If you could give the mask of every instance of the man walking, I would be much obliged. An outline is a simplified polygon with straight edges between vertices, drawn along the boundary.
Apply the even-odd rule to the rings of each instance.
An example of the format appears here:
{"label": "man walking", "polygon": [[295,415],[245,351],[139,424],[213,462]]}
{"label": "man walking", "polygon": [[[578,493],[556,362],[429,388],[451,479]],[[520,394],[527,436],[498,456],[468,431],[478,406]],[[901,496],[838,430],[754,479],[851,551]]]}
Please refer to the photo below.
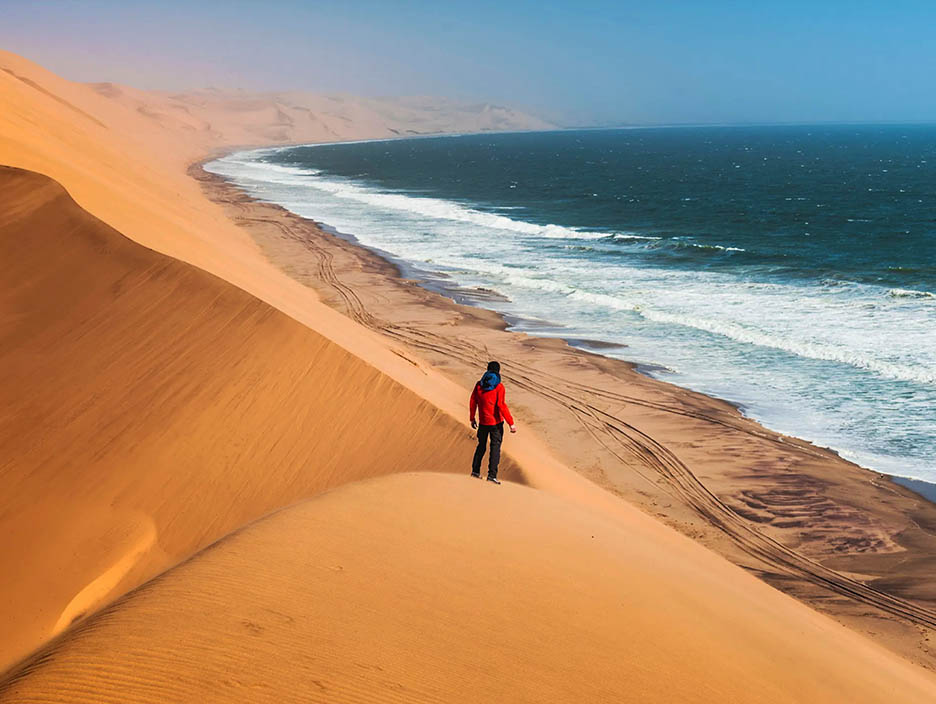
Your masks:
{"label": "man walking", "polygon": [[[488,440],[490,440],[489,466],[487,480],[496,484],[502,483],[497,479],[501,445],[503,438],[503,421],[507,420],[512,434],[516,432],[513,418],[505,402],[505,389],[501,382],[500,373],[500,364],[494,360],[487,364],[487,370],[475,387],[470,397],[469,403],[471,427],[477,430],[478,445],[473,458],[471,477],[480,478],[480,471]],[[478,411],[478,422],[474,419]]]}

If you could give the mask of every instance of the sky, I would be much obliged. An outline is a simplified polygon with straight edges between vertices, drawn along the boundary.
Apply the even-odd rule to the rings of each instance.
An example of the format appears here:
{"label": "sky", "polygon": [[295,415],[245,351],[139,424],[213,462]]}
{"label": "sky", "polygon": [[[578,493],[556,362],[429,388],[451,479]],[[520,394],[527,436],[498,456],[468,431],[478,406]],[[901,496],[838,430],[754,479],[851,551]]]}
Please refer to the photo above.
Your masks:
{"label": "sky", "polygon": [[769,0],[725,1],[657,0],[604,2],[451,0],[416,1],[164,0],[143,3],[135,0],[0,0],[0,48],[19,53],[72,80],[111,81],[140,87],[179,90],[209,87],[251,90],[297,90],[368,95],[431,95],[498,103],[525,109],[565,125],[712,123],[936,121],[936,3],[932,0]]}

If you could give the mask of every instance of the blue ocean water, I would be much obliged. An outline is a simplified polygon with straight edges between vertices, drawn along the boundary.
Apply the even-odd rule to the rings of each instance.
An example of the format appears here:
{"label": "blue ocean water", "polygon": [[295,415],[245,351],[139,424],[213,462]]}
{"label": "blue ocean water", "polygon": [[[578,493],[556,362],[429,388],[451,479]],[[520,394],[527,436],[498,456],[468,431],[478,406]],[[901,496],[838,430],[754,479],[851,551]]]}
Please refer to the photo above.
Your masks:
{"label": "blue ocean water", "polygon": [[668,381],[740,403],[746,413],[768,426],[832,448],[859,464],[900,476],[936,481],[936,126],[868,126],[656,128],[457,136],[268,149],[233,154],[207,165],[254,195],[331,226],[421,272],[467,287],[494,289],[508,301],[486,303],[534,334],[622,343],[628,347],[600,352],[663,368],[652,373]]}

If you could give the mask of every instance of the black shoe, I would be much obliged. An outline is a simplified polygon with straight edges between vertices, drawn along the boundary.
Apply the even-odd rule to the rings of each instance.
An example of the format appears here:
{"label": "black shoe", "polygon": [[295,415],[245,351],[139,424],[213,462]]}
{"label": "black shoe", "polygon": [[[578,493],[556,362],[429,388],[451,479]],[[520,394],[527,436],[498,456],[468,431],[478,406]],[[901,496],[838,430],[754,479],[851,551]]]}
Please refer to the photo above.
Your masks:
{"label": "black shoe", "polygon": [[474,478],[480,478],[480,473],[478,473],[472,472],[470,476]]}
{"label": "black shoe", "polygon": [[496,477],[488,476],[486,481],[491,482],[499,485],[502,483]]}

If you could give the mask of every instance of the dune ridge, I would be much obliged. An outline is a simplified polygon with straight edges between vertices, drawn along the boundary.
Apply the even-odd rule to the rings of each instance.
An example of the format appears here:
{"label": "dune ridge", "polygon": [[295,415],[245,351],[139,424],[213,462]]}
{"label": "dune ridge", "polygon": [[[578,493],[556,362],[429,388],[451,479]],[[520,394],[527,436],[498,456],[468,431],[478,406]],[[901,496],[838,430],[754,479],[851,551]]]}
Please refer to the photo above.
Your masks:
{"label": "dune ridge", "polygon": [[[0,163],[44,174],[66,187],[76,204],[136,243],[213,274],[318,332],[343,351],[353,350],[348,363],[364,358],[368,372],[361,379],[346,378],[343,383],[380,392],[374,381],[386,375],[386,384],[398,383],[427,402],[433,413],[462,420],[465,390],[439,374],[400,346],[391,345],[321,303],[314,291],[295,282],[268,262],[248,234],[202,196],[199,185],[185,174],[189,164],[217,146],[210,134],[179,130],[103,95],[94,87],[65,80],[16,55],[0,51],[0,140]],[[22,612],[15,608],[23,602],[10,598],[10,619],[34,633],[22,643],[12,636],[4,642],[0,670],[50,636],[45,624],[57,622],[58,614],[50,615],[43,604]],[[49,525],[32,532],[30,541],[45,548],[35,558],[34,580],[60,567],[62,540],[73,551],[80,536],[49,535]],[[99,573],[113,560],[113,547],[84,544],[80,552],[83,566],[65,569]],[[543,445],[529,436],[514,445],[511,455],[526,454],[527,461],[556,468],[560,466]],[[123,509],[90,498],[81,515],[100,509],[112,514],[102,533],[121,533]],[[60,514],[62,527],[77,523],[74,505],[56,497],[54,489],[45,501],[45,511]],[[61,447],[75,445],[95,425],[78,409]],[[64,575],[62,593],[50,597],[63,606],[92,580]],[[114,591],[112,597],[139,583],[144,575],[133,568]],[[259,433],[271,443],[277,443],[278,425],[272,416]],[[21,555],[20,534],[12,531],[6,533],[11,558]],[[242,451],[245,445],[235,443],[210,450],[225,459]],[[38,252],[33,263],[40,270],[61,257],[53,248],[50,258]],[[29,413],[20,396],[14,398],[15,419],[23,421]],[[237,523],[223,511],[211,520],[228,530]],[[141,321],[154,311],[149,304],[127,312]],[[274,366],[278,355],[255,350],[268,369]],[[289,384],[289,375],[277,370],[277,388],[281,390]],[[5,588],[25,596],[29,590],[11,581]],[[257,337],[268,351],[275,346],[270,336]],[[97,388],[80,390],[86,399],[95,399]],[[303,357],[286,354],[297,369]],[[191,377],[181,376],[179,381],[193,389]],[[185,508],[193,510],[193,498],[185,497]],[[5,352],[18,353],[12,340]],[[257,316],[272,314],[261,306]],[[155,487],[140,485],[140,494]],[[295,335],[307,335],[284,324]],[[200,543],[192,536],[190,550]],[[361,426],[376,433],[376,426]],[[227,118],[237,124],[236,114]],[[162,558],[163,566],[174,561]]]}

